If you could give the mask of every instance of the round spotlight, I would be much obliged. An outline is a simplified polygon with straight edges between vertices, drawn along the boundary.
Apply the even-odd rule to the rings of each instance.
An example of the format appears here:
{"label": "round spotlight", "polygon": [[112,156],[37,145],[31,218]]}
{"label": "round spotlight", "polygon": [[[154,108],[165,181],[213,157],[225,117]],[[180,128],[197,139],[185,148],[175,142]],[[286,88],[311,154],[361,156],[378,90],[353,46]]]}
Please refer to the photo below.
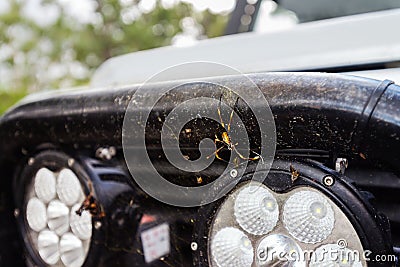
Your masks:
{"label": "round spotlight", "polygon": [[40,200],[38,198],[34,197],[29,200],[27,205],[26,212],[26,216],[28,224],[32,230],[38,232],[42,230],[46,227],[47,223],[47,219],[46,208],[45,204]]}
{"label": "round spotlight", "polygon": [[[299,267],[311,265],[310,255],[320,255],[322,249],[327,249],[326,245],[334,243],[338,240],[346,240],[337,244],[350,248],[351,252],[371,251],[369,258],[379,255],[393,254],[390,238],[387,234],[389,229],[386,219],[377,213],[366,197],[343,176],[338,177],[323,165],[316,162],[295,162],[277,158],[269,172],[261,172],[257,174],[260,179],[264,175],[263,183],[251,179],[257,175],[251,172],[244,176],[239,184],[222,200],[200,207],[194,228],[193,240],[196,246],[193,250],[194,264],[198,266],[290,266]],[[344,258],[348,251],[343,248],[338,261],[329,260],[316,262],[311,266],[366,266],[368,262],[363,256],[358,260],[353,257]],[[254,246],[254,250],[239,249],[241,238]],[[324,182],[328,175],[336,182],[327,186]],[[298,172],[294,182],[293,178],[293,167]],[[274,221],[270,225],[268,219]],[[387,266],[393,266],[390,261]],[[278,217],[277,222],[274,216]]]}
{"label": "round spotlight", "polygon": [[[54,266],[59,267],[82,266],[89,254],[92,242],[92,215],[85,210],[80,217],[76,213],[83,201],[84,191],[83,182],[84,176],[88,177],[84,170],[77,162],[66,155],[56,152],[44,152],[36,157],[32,164],[27,165],[24,169],[21,180],[24,186],[20,204],[24,215],[18,219],[23,235],[23,239],[27,248],[29,258],[27,260],[37,266]],[[88,260],[92,264],[97,261],[96,257],[92,257]]]}
{"label": "round spotlight", "polygon": [[360,259],[361,256],[359,252],[354,250],[350,250],[349,248],[343,248],[336,244],[326,244],[316,249],[314,254],[312,255],[309,267],[337,267],[335,266],[344,267],[362,267]]}
{"label": "round spotlight", "polygon": [[46,168],[41,168],[37,173],[35,177],[35,179],[34,186],[37,197],[45,203],[49,203],[50,201],[56,197],[56,178],[53,172]]}
{"label": "round spotlight", "polygon": [[238,267],[250,267],[253,262],[253,249],[251,241],[249,239],[243,232],[236,228],[231,227],[227,227],[218,231],[212,240],[211,245],[211,251],[212,257],[219,267],[237,266]]}
{"label": "round spotlight", "polygon": [[334,213],[330,204],[323,195],[314,191],[303,190],[295,193],[288,198],[284,206],[283,217],[283,221],[287,229],[292,236],[301,242],[314,244],[323,241],[330,235],[333,229],[335,220]]}
{"label": "round spotlight", "polygon": [[70,206],[78,202],[82,202],[83,200],[83,194],[81,185],[78,178],[77,177],[73,171],[69,169],[63,169],[59,174],[58,178],[57,189],[57,193],[60,200],[67,205]]}
{"label": "round spotlight", "polygon": [[47,211],[48,223],[48,227],[52,230],[57,234],[61,236],[63,234],[68,231],[69,227],[69,209],[65,204],[58,200],[54,200],[49,203]]}
{"label": "round spotlight", "polygon": [[60,248],[61,260],[66,267],[81,267],[85,260],[85,254],[83,244],[81,240],[73,234],[71,233],[67,233],[62,236],[62,237],[60,241]]}
{"label": "round spotlight", "polygon": [[242,228],[249,233],[256,235],[262,235],[271,231],[276,225],[279,215],[279,211],[277,202],[273,195],[265,188],[260,185],[251,185],[242,189],[237,196],[234,207],[234,214],[237,221]]}
{"label": "round spotlight", "polygon": [[[140,201],[131,185],[127,182],[131,179],[123,169],[115,166],[110,166],[103,162],[82,156],[74,158],[58,151],[49,150],[41,152],[23,163],[13,185],[15,192],[15,216],[20,232],[25,251],[27,265],[42,267],[46,266],[57,267],[99,266],[117,255],[121,255],[121,251],[134,251],[136,244],[136,236],[142,215],[141,208],[135,201]],[[137,258],[144,255],[132,255]],[[168,247],[164,249],[170,251],[168,241]],[[107,178],[112,177],[112,181]]]}
{"label": "round spotlight", "polygon": [[76,214],[76,211],[80,208],[80,204],[77,204],[72,207],[71,211],[70,220],[70,224],[72,232],[79,238],[82,240],[89,240],[92,235],[92,218],[89,212],[88,211],[84,211],[80,216]]}
{"label": "round spotlight", "polygon": [[52,265],[56,264],[59,260],[60,256],[59,249],[59,237],[53,231],[45,230],[41,232],[40,231],[38,238],[38,248],[39,254],[45,263]]}
{"label": "round spotlight", "polygon": [[270,266],[286,266],[301,267],[306,266],[305,262],[302,255],[302,251],[299,245],[294,240],[287,236],[280,234],[273,234],[262,239],[257,248],[256,256],[257,262],[257,266],[263,267]]}

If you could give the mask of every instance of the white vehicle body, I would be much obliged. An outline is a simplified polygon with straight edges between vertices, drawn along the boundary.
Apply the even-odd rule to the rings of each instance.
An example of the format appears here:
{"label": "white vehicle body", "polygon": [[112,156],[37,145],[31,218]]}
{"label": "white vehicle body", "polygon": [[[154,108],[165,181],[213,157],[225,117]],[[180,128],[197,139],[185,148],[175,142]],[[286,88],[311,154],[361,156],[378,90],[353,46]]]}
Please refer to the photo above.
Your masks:
{"label": "white vehicle body", "polygon": [[[245,33],[204,40],[192,46],[186,47],[166,47],[133,53],[112,58],[99,67],[91,82],[91,87],[105,87],[119,85],[139,84],[144,82],[152,76],[165,69],[179,64],[198,61],[215,62],[232,67],[243,73],[267,72],[272,71],[308,71],[351,66],[396,62],[400,62],[400,35],[396,33],[396,26],[400,24],[400,9],[376,12],[300,24],[290,29],[277,32],[265,33]],[[400,84],[400,69],[394,64],[395,68],[382,69],[357,72],[349,72],[349,74],[379,79],[390,79]],[[225,75],[221,73],[209,72],[206,68],[195,73],[176,74],[180,77],[164,77],[169,80],[175,80],[184,76],[188,78],[201,76],[206,77]]]}

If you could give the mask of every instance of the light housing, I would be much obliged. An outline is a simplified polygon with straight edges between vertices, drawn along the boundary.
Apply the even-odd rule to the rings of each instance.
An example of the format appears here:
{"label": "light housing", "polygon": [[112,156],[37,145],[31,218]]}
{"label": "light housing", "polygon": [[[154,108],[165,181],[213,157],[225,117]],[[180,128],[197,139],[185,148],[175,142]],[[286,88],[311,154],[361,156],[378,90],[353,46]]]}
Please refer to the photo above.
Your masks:
{"label": "light housing", "polygon": [[[88,254],[92,236],[92,219],[88,211],[83,211],[83,218],[77,219],[70,215],[80,207],[84,199],[86,186],[82,170],[74,161],[68,160],[61,164],[62,161],[65,157],[61,154],[56,154],[56,157],[52,159],[54,165],[50,165],[48,161],[41,160],[40,155],[37,163],[27,167],[29,174],[26,178],[25,194],[24,199],[28,203],[22,207],[23,214],[27,223],[24,227],[30,248],[38,254],[35,258],[39,265],[42,262],[51,266],[69,267],[82,266]],[[84,234],[79,231],[80,221],[85,221],[86,225],[84,229]],[[80,178],[76,175],[80,173]],[[89,222],[90,227],[86,227]]]}
{"label": "light housing", "polygon": [[[27,253],[27,261],[38,267],[51,266],[61,267],[100,266],[106,264],[103,260],[130,248],[119,244],[133,246],[119,236],[136,235],[138,221],[141,217],[136,215],[136,207],[125,207],[136,197],[132,189],[127,183],[128,179],[124,171],[89,158],[81,157],[71,157],[63,153],[51,150],[42,152],[26,160],[17,176],[15,187],[23,189],[17,192],[15,201],[21,215],[16,217]],[[80,217],[77,213],[85,200],[89,196],[99,209],[95,211],[83,210]],[[122,214],[131,214],[123,221],[115,217],[115,210],[120,211],[122,206]],[[122,195],[125,201],[121,203],[119,199]],[[106,226],[118,224],[119,228]]]}
{"label": "light housing", "polygon": [[[262,184],[250,181],[251,173],[243,178],[232,192],[223,199],[202,207],[199,212],[199,217],[195,226],[194,242],[199,246],[194,252],[194,262],[196,266],[218,266],[218,261],[211,245],[217,233],[226,227],[231,227],[246,232],[235,216],[234,204],[238,199],[238,195],[247,187],[258,186],[267,190],[273,195],[277,202],[279,211],[279,219],[274,229],[266,234],[258,235],[249,233],[248,237],[254,247],[255,266],[267,266],[288,260],[282,259],[268,259],[260,260],[264,255],[262,249],[268,248],[269,251],[291,251],[298,257],[292,262],[292,266],[308,266],[310,260],[302,251],[315,251],[320,247],[327,244],[333,244],[342,239],[347,240],[349,248],[359,251],[370,250],[372,256],[381,253],[393,254],[386,228],[381,226],[386,225],[384,219],[375,210],[364,195],[354,187],[352,183],[345,177],[329,170],[321,164],[313,161],[285,160],[277,159],[269,173],[265,172],[265,179]],[[299,217],[299,212],[303,213],[307,212],[309,217],[314,218],[310,221],[305,220],[308,228],[304,228],[303,232],[309,231],[307,236],[299,236],[293,228],[287,226],[304,223],[304,218]],[[291,164],[299,172],[299,176],[293,182],[290,168]],[[324,180],[328,175],[334,180],[333,184],[325,185]],[[315,226],[310,227],[311,222],[322,227],[321,233]],[[360,264],[366,264],[363,258]],[[208,240],[202,237],[208,236]],[[297,207],[294,202],[298,203]]]}

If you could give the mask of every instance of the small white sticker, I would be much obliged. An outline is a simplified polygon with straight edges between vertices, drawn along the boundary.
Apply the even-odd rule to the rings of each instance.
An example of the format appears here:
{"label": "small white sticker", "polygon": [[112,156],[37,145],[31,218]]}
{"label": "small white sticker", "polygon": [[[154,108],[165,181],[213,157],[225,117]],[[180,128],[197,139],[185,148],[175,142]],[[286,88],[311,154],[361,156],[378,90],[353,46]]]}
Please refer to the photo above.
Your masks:
{"label": "small white sticker", "polygon": [[147,230],[141,233],[141,238],[143,249],[145,260],[147,264],[162,257],[170,253],[170,244],[169,225],[165,223]]}

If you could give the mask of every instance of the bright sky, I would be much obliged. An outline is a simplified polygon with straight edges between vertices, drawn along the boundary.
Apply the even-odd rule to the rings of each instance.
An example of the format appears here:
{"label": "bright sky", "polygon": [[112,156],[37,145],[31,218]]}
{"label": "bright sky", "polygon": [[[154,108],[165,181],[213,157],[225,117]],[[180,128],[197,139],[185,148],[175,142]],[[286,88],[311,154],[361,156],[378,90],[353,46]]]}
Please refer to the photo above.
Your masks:
{"label": "bright sky", "polygon": [[[59,16],[59,11],[55,6],[49,5],[41,6],[41,0],[28,0],[26,6],[23,12],[28,17],[32,19],[41,25],[48,25],[53,23]],[[96,19],[94,12],[96,8],[96,4],[94,0],[56,0],[60,2],[71,16],[83,23],[89,23]],[[161,0],[163,6],[168,8],[180,1],[192,4],[195,10],[199,11],[203,11],[207,9],[214,13],[231,12],[234,8],[237,0]],[[141,12],[149,12],[155,7],[156,0],[144,0],[139,3],[139,8]],[[0,0],[0,14],[8,11],[9,7],[8,0]],[[133,0],[119,0],[121,4],[130,4]],[[46,13],[46,17],[42,15]]]}
{"label": "bright sky", "polygon": [[[260,32],[273,31],[293,27],[297,22],[294,14],[280,12],[273,14],[276,9],[276,5],[273,1],[264,0],[261,7],[260,14],[256,22],[255,31]],[[96,23],[100,18],[95,12],[97,5],[96,0],[57,0],[74,20],[80,23]],[[41,5],[42,0],[25,0],[25,6],[23,11],[23,15],[33,20],[41,26],[46,26],[51,25],[59,18],[60,12],[58,8],[54,5]],[[229,13],[235,8],[236,0],[161,0],[162,5],[167,9],[180,2],[190,3],[196,11],[203,11],[208,9],[213,13]],[[179,46],[189,46],[194,44],[203,37],[201,30],[192,18],[184,18],[181,23],[183,31],[175,36],[172,41],[172,45]],[[121,15],[123,21],[127,23],[132,22],[143,13],[151,12],[154,8],[157,0],[141,0],[137,6],[130,6],[134,0],[117,0],[123,5],[127,7]],[[69,69],[74,70],[75,74],[71,72],[75,78],[86,74],[84,67],[79,67],[79,62],[74,61],[67,63],[64,59],[63,64],[53,64],[42,69],[46,69],[44,77],[50,76],[55,77],[61,76]],[[11,45],[0,45],[0,62],[14,53]],[[5,68],[0,65],[0,80],[5,83],[7,79],[11,81],[12,74],[15,70]],[[11,0],[0,0],[0,14],[8,12]],[[12,30],[19,39],[28,37],[28,33],[21,33],[21,29],[17,27]],[[46,64],[46,58],[37,60],[42,60]],[[246,0],[250,3],[256,0]],[[19,59],[15,55],[14,60]],[[157,30],[154,26],[152,30]],[[20,61],[24,59],[23,56]]]}
{"label": "bright sky", "polygon": [[[273,1],[263,1],[260,12],[260,15],[255,26],[255,31],[259,32],[272,31],[288,28],[296,24],[296,19],[288,14],[270,16],[271,12],[275,11],[276,5]],[[56,0],[62,4],[69,15],[81,23],[88,23],[95,22],[97,18],[95,14],[96,4],[96,0]],[[32,19],[42,26],[51,25],[58,17],[60,12],[55,6],[49,5],[41,5],[42,0],[28,0],[23,12],[27,17]],[[214,13],[223,13],[230,12],[235,8],[236,0],[161,0],[162,5],[167,8],[172,6],[179,2],[184,2],[192,4],[193,8],[198,11],[203,11],[207,9]],[[147,13],[153,11],[157,0],[141,0],[138,6],[122,15],[123,19],[125,19],[129,22],[134,21],[137,16],[142,12]],[[0,0],[0,14],[6,12],[9,8],[9,0]],[[131,4],[134,0],[119,0],[121,4],[127,6]]]}
{"label": "bright sky", "polygon": [[181,0],[184,2],[191,3],[196,10],[202,11],[208,8],[211,12],[215,13],[228,12],[233,10],[235,6],[236,2],[236,0]]}

